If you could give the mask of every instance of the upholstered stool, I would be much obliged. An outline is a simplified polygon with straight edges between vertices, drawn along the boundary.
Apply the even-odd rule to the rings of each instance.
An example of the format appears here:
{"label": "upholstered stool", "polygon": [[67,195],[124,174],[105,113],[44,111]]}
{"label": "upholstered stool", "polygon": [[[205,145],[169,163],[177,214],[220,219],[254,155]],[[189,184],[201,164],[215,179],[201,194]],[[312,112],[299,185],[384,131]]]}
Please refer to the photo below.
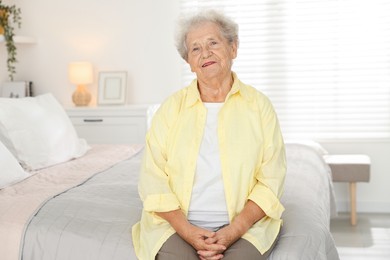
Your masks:
{"label": "upholstered stool", "polygon": [[366,155],[326,155],[325,160],[331,168],[332,174],[332,178],[334,182],[348,182],[350,191],[350,207],[351,205],[350,220],[352,225],[356,225],[357,221],[356,210],[356,182],[369,182],[370,176],[370,158]]}

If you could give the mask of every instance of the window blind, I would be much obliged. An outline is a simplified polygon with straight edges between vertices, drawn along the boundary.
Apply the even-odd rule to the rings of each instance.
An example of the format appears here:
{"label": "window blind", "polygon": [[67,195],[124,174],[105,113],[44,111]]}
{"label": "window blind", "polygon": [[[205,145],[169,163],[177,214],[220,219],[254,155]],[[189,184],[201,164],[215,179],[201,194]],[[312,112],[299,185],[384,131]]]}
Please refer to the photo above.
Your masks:
{"label": "window blind", "polygon": [[[233,69],[242,81],[255,87],[267,95],[271,100],[277,112],[285,138],[312,138],[318,140],[333,139],[390,139],[390,17],[387,12],[390,8],[390,2],[385,0],[360,1],[356,0],[254,0],[227,1],[207,0],[181,0],[181,11],[186,12],[207,8],[221,10],[239,24],[239,35],[240,41],[238,56],[234,62]],[[196,76],[190,73],[189,67],[183,61],[183,84],[187,84]]]}

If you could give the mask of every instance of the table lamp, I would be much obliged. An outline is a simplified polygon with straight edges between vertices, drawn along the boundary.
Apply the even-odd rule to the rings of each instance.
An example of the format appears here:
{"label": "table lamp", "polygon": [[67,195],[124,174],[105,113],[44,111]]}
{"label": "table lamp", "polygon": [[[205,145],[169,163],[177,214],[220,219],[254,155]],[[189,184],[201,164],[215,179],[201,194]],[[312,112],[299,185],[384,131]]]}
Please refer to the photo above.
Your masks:
{"label": "table lamp", "polygon": [[69,78],[71,83],[76,85],[77,87],[72,96],[73,103],[77,106],[87,106],[91,100],[91,95],[85,85],[93,83],[93,71],[92,64],[88,62],[73,62],[69,64],[68,73],[69,71]]}

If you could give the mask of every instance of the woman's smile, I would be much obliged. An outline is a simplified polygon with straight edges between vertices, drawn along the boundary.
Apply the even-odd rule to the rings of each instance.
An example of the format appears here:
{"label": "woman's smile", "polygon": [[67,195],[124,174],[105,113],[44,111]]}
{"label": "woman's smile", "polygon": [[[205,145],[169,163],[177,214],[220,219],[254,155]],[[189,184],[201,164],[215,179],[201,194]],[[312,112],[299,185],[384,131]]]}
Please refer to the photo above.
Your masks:
{"label": "woman's smile", "polygon": [[201,66],[203,67],[207,67],[216,63],[215,61],[210,61],[205,63]]}

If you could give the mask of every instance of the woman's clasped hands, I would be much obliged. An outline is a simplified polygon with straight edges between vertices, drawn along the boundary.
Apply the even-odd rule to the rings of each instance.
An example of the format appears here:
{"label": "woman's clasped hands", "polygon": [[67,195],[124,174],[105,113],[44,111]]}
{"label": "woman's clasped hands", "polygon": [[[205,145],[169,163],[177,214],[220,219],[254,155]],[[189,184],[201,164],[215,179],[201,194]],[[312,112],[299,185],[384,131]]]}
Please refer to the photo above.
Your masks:
{"label": "woman's clasped hands", "polygon": [[231,225],[228,225],[215,232],[214,232],[194,226],[189,230],[188,237],[184,239],[188,242],[196,249],[200,259],[203,260],[215,260],[222,259],[224,255],[223,254],[226,249],[238,239],[241,237],[238,234],[234,235],[235,233]]}

